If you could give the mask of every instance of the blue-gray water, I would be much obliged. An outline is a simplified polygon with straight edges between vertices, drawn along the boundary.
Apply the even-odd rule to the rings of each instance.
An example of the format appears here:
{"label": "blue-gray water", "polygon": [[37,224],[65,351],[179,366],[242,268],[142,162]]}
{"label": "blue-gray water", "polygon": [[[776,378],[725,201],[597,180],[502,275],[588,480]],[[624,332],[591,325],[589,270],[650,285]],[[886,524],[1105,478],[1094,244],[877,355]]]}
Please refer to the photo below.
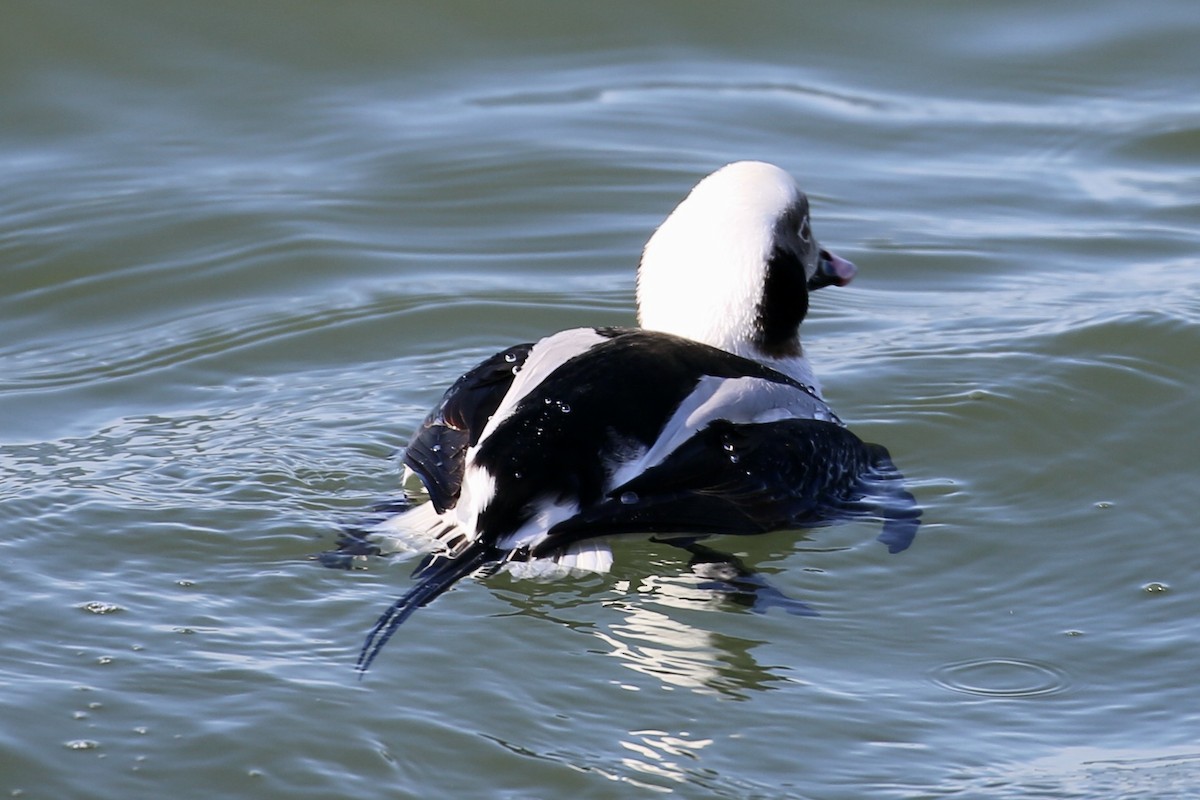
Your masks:
{"label": "blue-gray water", "polygon": [[[1197,434],[1200,423],[1200,17],[1191,1],[1087,4],[910,2],[700,3],[102,3],[10,2],[0,34],[0,794],[30,798],[273,797],[1191,798],[1200,793]],[[860,435],[887,444],[925,508],[925,526],[911,551],[889,557],[869,522],[723,542],[821,616],[756,615],[705,594],[678,551],[639,540],[618,545],[614,574],[533,584],[500,577],[466,583],[409,621],[362,683],[351,667],[369,623],[408,583],[412,561],[378,561],[361,571],[326,570],[307,558],[399,484],[394,454],[445,385],[481,356],[568,326],[633,322],[633,274],[642,242],[698,177],[742,157],[772,160],[796,175],[813,200],[815,234],[861,267],[854,285],[818,294],[804,337],[832,404]]]}

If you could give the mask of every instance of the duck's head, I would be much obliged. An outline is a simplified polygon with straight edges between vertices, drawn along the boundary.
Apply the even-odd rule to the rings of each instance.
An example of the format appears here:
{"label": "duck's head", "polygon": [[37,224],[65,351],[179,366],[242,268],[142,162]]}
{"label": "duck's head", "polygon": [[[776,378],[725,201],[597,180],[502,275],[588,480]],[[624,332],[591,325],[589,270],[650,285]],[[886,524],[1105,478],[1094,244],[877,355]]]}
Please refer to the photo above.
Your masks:
{"label": "duck's head", "polygon": [[780,360],[801,356],[799,326],[808,311],[808,292],[827,285],[846,285],[855,275],[855,265],[821,248],[811,231],[807,198],[787,172],[765,162],[745,161],[728,164],[700,181],[660,226],[645,246],[638,272],[637,294],[639,323],[645,328],[676,334],[758,360]]}

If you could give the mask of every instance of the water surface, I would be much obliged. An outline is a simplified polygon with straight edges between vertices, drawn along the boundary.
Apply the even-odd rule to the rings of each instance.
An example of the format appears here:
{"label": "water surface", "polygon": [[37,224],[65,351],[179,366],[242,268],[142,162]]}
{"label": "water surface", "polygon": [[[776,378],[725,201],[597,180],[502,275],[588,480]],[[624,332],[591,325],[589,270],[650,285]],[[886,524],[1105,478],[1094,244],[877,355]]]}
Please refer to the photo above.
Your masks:
{"label": "water surface", "polygon": [[[731,11],[689,4],[382,4],[93,4],[66,0],[10,7],[0,34],[0,611],[0,791],[23,797],[783,797],[1192,798],[1200,787],[1195,501],[1200,341],[1198,19],[1190,3],[983,6],[948,2],[752,3]],[[681,552],[645,541],[621,544],[613,574],[532,584],[501,576],[465,584],[410,621],[362,683],[351,668],[368,624],[408,584],[409,560],[376,561],[361,571],[326,570],[308,558],[399,485],[394,454],[448,381],[501,347],[575,325],[633,323],[633,273],[643,241],[699,176],[741,157],[780,163],[811,193],[816,236],[861,267],[855,284],[816,296],[804,339],[832,404],[862,437],[887,444],[927,511],[914,548],[890,557],[869,522],[722,543],[820,615],[754,614],[706,593]]]}

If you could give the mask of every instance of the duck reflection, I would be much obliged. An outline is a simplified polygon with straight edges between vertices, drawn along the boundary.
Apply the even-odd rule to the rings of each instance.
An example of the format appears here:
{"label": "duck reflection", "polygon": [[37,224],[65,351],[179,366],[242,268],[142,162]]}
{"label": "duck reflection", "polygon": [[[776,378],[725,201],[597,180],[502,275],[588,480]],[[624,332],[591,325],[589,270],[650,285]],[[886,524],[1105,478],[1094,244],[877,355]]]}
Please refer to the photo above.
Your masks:
{"label": "duck reflection", "polygon": [[[666,688],[675,688],[745,699],[751,692],[769,689],[788,680],[758,662],[752,652],[767,641],[732,635],[717,630],[736,609],[731,604],[755,614],[778,608],[797,616],[817,616],[817,612],[804,603],[786,596],[761,573],[750,569],[738,557],[691,541],[671,543],[692,554],[685,570],[678,561],[663,560],[657,573],[615,580],[598,578],[598,584],[588,588],[572,585],[567,603],[571,607],[594,602],[600,592],[613,598],[600,601],[604,608],[619,613],[617,621],[585,623],[568,618],[555,600],[563,596],[555,587],[541,596],[526,593],[532,584],[514,580],[513,587],[527,590],[518,595],[505,593],[521,614],[546,618],[592,636],[603,645],[601,651],[618,659],[624,667],[659,681]],[[702,625],[707,615],[693,612],[714,612],[712,629]]]}

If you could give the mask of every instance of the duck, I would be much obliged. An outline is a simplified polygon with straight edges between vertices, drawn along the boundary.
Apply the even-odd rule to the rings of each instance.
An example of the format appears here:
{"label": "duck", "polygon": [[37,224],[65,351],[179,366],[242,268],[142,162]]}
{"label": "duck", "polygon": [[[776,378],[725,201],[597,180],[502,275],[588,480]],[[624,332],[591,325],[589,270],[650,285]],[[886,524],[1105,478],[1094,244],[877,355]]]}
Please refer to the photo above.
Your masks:
{"label": "duck", "polygon": [[763,161],[737,161],[701,179],[658,227],[643,248],[636,276],[637,327],[580,327],[503,349],[455,380],[418,427],[402,456],[406,477],[414,478],[429,501],[410,504],[371,529],[370,536],[420,542],[429,553],[413,572],[415,583],[380,616],[361,648],[355,669],[364,674],[403,621],[465,577],[506,569],[519,576],[559,571],[607,571],[613,563],[612,539],[628,535],[649,535],[689,543],[716,535],[745,535],[820,525],[863,513],[884,520],[880,538],[893,553],[909,547],[921,513],[885,447],[861,441],[828,405],[799,337],[812,292],[851,283],[858,268],[819,244],[811,227],[809,200],[788,171]]}

